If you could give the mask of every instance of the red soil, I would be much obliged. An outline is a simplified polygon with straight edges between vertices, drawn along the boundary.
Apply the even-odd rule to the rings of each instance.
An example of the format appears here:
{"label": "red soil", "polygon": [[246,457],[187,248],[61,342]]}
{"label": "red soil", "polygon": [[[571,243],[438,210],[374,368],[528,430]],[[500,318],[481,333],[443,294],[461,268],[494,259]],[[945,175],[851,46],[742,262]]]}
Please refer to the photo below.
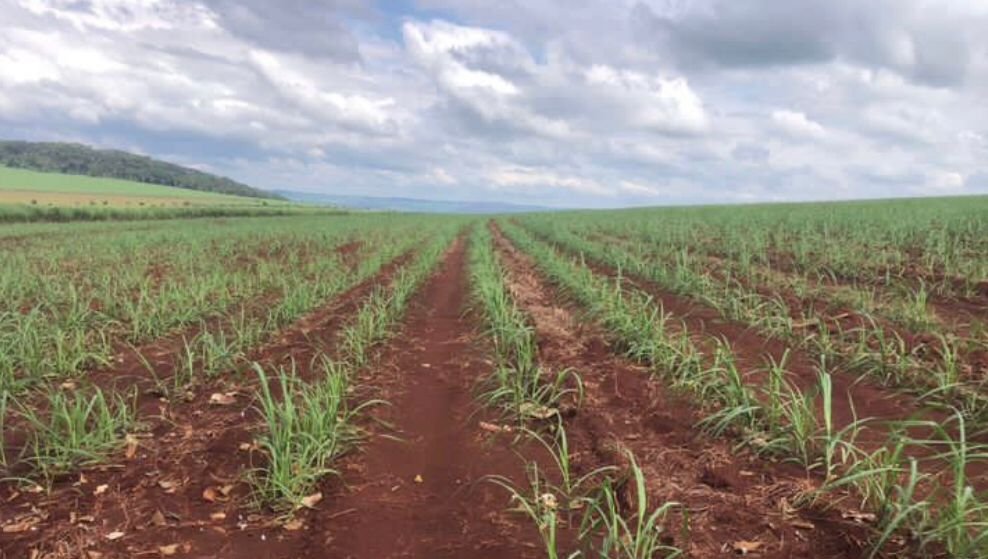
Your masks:
{"label": "red soil", "polygon": [[340,246],[335,249],[335,253],[340,256],[343,262],[351,269],[355,268],[359,262],[360,255],[361,251],[364,247],[364,242],[358,239]]}
{"label": "red soil", "polygon": [[[673,322],[682,321],[688,331],[704,343],[712,337],[727,340],[740,368],[749,373],[749,381],[760,386],[767,377],[764,372],[769,357],[780,363],[785,353],[789,352],[786,369],[792,382],[804,390],[816,386],[818,361],[806,352],[789,346],[780,340],[763,336],[750,327],[723,318],[717,310],[698,303],[689,298],[672,293],[646,280],[625,275],[621,278],[632,287],[650,295],[663,310],[673,316]],[[914,400],[854,375],[832,371],[834,399],[834,422],[841,427],[849,424],[859,417],[883,420],[903,419],[915,416],[921,411]],[[617,277],[617,272],[594,263],[591,267],[595,273],[613,278]]]}
{"label": "red soil", "polygon": [[[622,273],[620,277],[629,286],[651,296],[656,304],[672,315],[671,328],[681,321],[703,349],[711,350],[710,337],[727,341],[748,384],[752,386],[764,386],[767,379],[765,369],[768,356],[779,362],[788,349],[787,379],[804,391],[818,385],[817,361],[806,352],[788,345],[780,340],[762,336],[749,327],[723,318],[718,311],[689,298],[675,294],[648,280]],[[873,419],[856,439],[858,445],[869,450],[876,449],[888,440],[889,430],[886,423],[910,419],[927,419],[945,426],[949,416],[941,410],[925,406],[909,395],[894,391],[847,371],[831,369],[833,396],[833,421],[836,429],[841,429],[859,419]],[[968,470],[969,482],[978,488],[988,487],[988,467],[976,461]],[[594,273],[604,277],[618,278],[618,271],[588,260],[588,265]],[[945,471],[945,462],[922,462],[921,469],[930,473]],[[913,446],[909,449],[916,458],[931,457],[936,451]],[[911,428],[908,433],[919,440],[932,435],[928,429]],[[981,442],[985,435],[973,436],[967,438]]]}
{"label": "red soil", "polygon": [[[94,552],[107,559],[144,553],[157,554],[157,547],[176,544],[194,551],[194,556],[282,557],[278,544],[284,538],[279,522],[251,506],[243,475],[261,459],[241,447],[252,443],[256,412],[252,395],[256,394],[256,381],[250,372],[242,379],[220,378],[202,387],[187,401],[165,401],[143,389],[153,386],[148,370],[135,359],[125,359],[114,369],[94,376],[95,381],[111,391],[128,386],[140,387],[138,409],[143,421],[150,426],[150,435],[141,439],[132,456],[56,482],[50,494],[24,493],[13,482],[0,486],[0,519],[26,518],[38,520],[36,527],[27,531],[0,533],[0,550],[12,557],[28,557],[35,550],[47,558],[79,557],[82,552]],[[388,284],[398,269],[412,256],[410,252],[387,265],[380,273],[301,319],[251,357],[268,369],[295,361],[303,378],[311,373],[312,358],[319,351],[332,352],[336,332],[375,287]],[[173,353],[180,348],[180,340],[157,341],[154,366],[162,375],[168,375],[178,361]],[[213,393],[234,395],[234,402],[223,406],[208,403]],[[254,555],[253,546],[271,536],[271,555]],[[110,541],[106,536],[119,531],[125,536]],[[216,496],[211,500],[204,498],[207,490]]]}
{"label": "red soil", "polygon": [[[358,381],[360,402],[370,397],[386,399],[391,405],[375,407],[367,427],[378,435],[366,443],[366,452],[348,455],[338,464],[343,479],[327,478],[320,488],[325,498],[314,510],[299,515],[299,525],[288,525],[251,505],[242,475],[251,465],[251,452],[241,449],[252,441],[250,426],[256,419],[248,397],[257,387],[216,383],[210,390],[236,391],[236,402],[228,406],[207,406],[204,396],[163,410],[153,438],[144,440],[133,457],[57,484],[51,495],[19,494],[13,485],[2,488],[1,518],[37,518],[37,527],[21,532],[0,534],[0,557],[29,557],[37,549],[41,558],[96,557],[107,559],[159,554],[174,549],[180,557],[282,558],[289,557],[367,558],[418,557],[534,559],[540,556],[536,532],[508,510],[507,493],[483,478],[494,473],[521,481],[524,466],[514,449],[481,430],[472,390],[491,367],[479,345],[475,323],[466,314],[468,277],[465,267],[465,244],[461,239],[447,256],[442,269],[411,302],[402,333],[382,351],[380,364],[365,371]],[[293,358],[302,366],[316,346],[331,346],[335,332],[370,288],[363,286],[347,294],[341,302],[308,317],[258,355],[267,364],[283,363]]]}
{"label": "red soil", "polygon": [[361,386],[373,387],[375,397],[387,400],[391,405],[377,408],[375,416],[395,428],[398,439],[377,436],[368,442],[362,455],[346,461],[343,489],[332,483],[324,492],[332,497],[306,520],[308,528],[298,545],[296,557],[387,558],[405,557],[475,559],[540,557],[534,532],[506,511],[508,500],[504,490],[483,479],[492,473],[521,478],[521,459],[509,448],[487,439],[478,425],[484,414],[477,411],[472,390],[492,368],[477,344],[476,328],[466,311],[468,290],[464,242],[460,239],[448,255],[439,273],[430,279],[411,304],[402,330],[384,350],[379,363],[358,380]]}
{"label": "red soil", "polygon": [[586,390],[585,400],[567,426],[575,461],[584,472],[603,465],[626,464],[618,449],[625,448],[633,451],[646,475],[650,503],[655,506],[668,501],[679,502],[688,509],[689,532],[684,538],[676,530],[680,517],[669,521],[675,542],[695,558],[728,557],[739,542],[757,542],[759,557],[812,558],[860,557],[867,530],[863,525],[841,519],[838,509],[827,513],[793,509],[793,502],[816,484],[797,469],[781,466],[732,449],[727,442],[702,436],[694,426],[698,416],[690,405],[668,393],[659,381],[651,381],[648,370],[613,356],[599,327],[581,318],[552,291],[536,272],[534,264],[495,231],[501,258],[507,269],[513,297],[532,319],[538,337],[541,363],[554,369],[572,368],[581,374]]}
{"label": "red soil", "polygon": [[[976,320],[981,321],[988,319],[988,281],[982,281],[973,286],[974,296],[969,298],[944,295],[932,290],[929,294],[929,300],[938,315],[950,323]],[[929,285],[949,285],[951,289],[961,292],[966,290],[966,283],[963,278],[949,277],[941,273],[930,271],[915,263],[908,263],[903,270],[893,270],[894,281],[913,289],[918,289],[925,283],[929,291]],[[867,285],[880,290],[888,287],[886,284],[884,270],[873,270],[873,277],[853,277],[837,273],[834,277],[824,277],[820,280],[823,285],[846,285],[854,286]],[[772,268],[785,273],[799,273],[793,254],[773,252],[768,255]]]}

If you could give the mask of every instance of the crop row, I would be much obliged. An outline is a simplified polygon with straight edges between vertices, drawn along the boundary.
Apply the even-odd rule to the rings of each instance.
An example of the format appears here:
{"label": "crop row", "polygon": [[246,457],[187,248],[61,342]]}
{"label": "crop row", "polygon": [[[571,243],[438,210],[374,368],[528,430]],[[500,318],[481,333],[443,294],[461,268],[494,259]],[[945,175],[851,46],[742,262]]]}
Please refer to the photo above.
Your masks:
{"label": "crop row", "polygon": [[[579,373],[569,369],[550,371],[540,363],[535,334],[529,320],[515,302],[505,281],[506,274],[495,253],[491,233],[486,227],[476,227],[471,240],[470,255],[473,295],[484,317],[497,359],[495,370],[486,382],[479,400],[516,425],[523,436],[532,440],[550,456],[548,467],[533,459],[527,463],[527,479],[525,483],[494,475],[491,481],[505,488],[516,506],[537,528],[548,559],[587,557],[637,559],[680,556],[683,551],[667,543],[664,522],[667,513],[676,507],[676,503],[664,503],[657,507],[649,506],[645,476],[632,453],[626,456],[631,469],[627,480],[615,465],[604,464],[586,472],[578,473],[571,462],[573,457],[561,408],[565,406],[579,406],[584,393]],[[627,511],[621,491],[628,480],[636,495],[633,509]]]}
{"label": "crop row", "polygon": [[908,278],[923,278],[933,292],[956,295],[974,292],[988,277],[988,265],[984,216],[985,199],[952,200],[943,199],[776,206],[768,205],[739,208],[716,207],[633,210],[616,213],[580,213],[553,217],[554,222],[579,224],[580,228],[589,231],[599,228],[621,236],[642,239],[656,246],[672,246],[764,265],[781,264],[801,273],[889,283]]}
{"label": "crop row", "polygon": [[959,407],[968,419],[984,420],[987,401],[981,389],[986,381],[985,374],[972,374],[962,357],[972,349],[971,342],[948,336],[935,337],[932,346],[918,349],[906,343],[902,337],[873,320],[845,327],[840,321],[811,312],[804,315],[791,308],[784,299],[752,290],[742,283],[717,281],[703,270],[692,267],[681,260],[672,265],[650,259],[620,246],[601,244],[543,222],[526,222],[526,226],[545,238],[576,254],[582,254],[594,261],[648,280],[673,293],[681,294],[714,308],[724,317],[753,327],[769,337],[777,337],[824,359],[829,363],[879,379],[883,382],[911,390],[933,404]]}
{"label": "crop row", "polygon": [[0,296],[4,302],[0,313],[0,385],[17,391],[41,380],[71,376],[99,366],[107,366],[121,348],[153,340],[177,328],[199,323],[213,315],[238,314],[237,308],[261,299],[266,306],[301,305],[346,270],[342,256],[333,249],[360,237],[371,257],[376,246],[389,246],[404,236],[414,243],[417,227],[399,223],[390,231],[375,219],[345,217],[323,223],[279,220],[212,229],[197,224],[180,229],[152,230],[83,238],[74,245],[46,245],[42,250],[31,245],[0,251]]}
{"label": "crop row", "polygon": [[[324,476],[338,473],[332,463],[352,447],[363,434],[355,417],[363,408],[384,403],[370,398],[353,405],[353,384],[362,369],[371,362],[376,347],[389,336],[404,313],[410,298],[433,271],[457,232],[457,227],[448,227],[437,233],[409,265],[402,269],[389,285],[380,286],[372,292],[354,316],[350,318],[338,336],[332,353],[317,352],[312,360],[318,362],[323,376],[314,382],[306,382],[297,375],[294,362],[270,373],[257,363],[252,364],[260,379],[260,410],[264,423],[257,436],[257,445],[264,458],[264,466],[250,475],[260,502],[279,510],[295,510],[303,508]],[[277,384],[278,390],[272,391],[271,384]]]}
{"label": "crop row", "polygon": [[[515,244],[531,255],[545,274],[583,304],[604,325],[627,355],[648,364],[658,377],[694,399],[698,407],[707,411],[702,426],[712,434],[732,436],[764,456],[796,461],[817,479],[818,487],[806,495],[804,504],[841,496],[847,490],[876,517],[875,554],[895,535],[907,534],[918,549],[931,554],[944,550],[954,557],[973,557],[986,552],[988,506],[967,474],[988,458],[988,448],[970,441],[963,417],[959,413],[947,424],[906,420],[879,425],[865,419],[838,426],[831,412],[835,395],[831,389],[831,371],[821,368],[817,390],[801,390],[790,382],[783,368],[768,364],[764,383],[753,383],[748,371],[742,371],[728,346],[716,339],[698,343],[695,336],[674,323],[647,295],[595,275],[581,260],[568,258],[515,225],[504,223],[505,231]],[[888,435],[884,444],[863,444],[858,439],[868,430],[877,430]],[[909,435],[918,429],[927,434],[919,438]]]}
{"label": "crop row", "polygon": [[[191,336],[182,335],[178,343],[169,344],[163,364],[160,355],[143,356],[138,348],[134,351],[147,369],[143,374],[153,386],[153,393],[171,397],[184,397],[194,387],[222,373],[251,369],[252,356],[272,335],[310,311],[377,273],[384,264],[392,261],[419,241],[430,229],[406,230],[405,237],[391,238],[374,249],[364,252],[354,267],[341,263],[331,243],[315,254],[326,261],[319,268],[300,270],[281,275],[282,289],[278,295],[206,323]],[[13,471],[26,471],[29,476],[51,480],[54,476],[100,460],[120,444],[125,433],[133,433],[139,427],[134,411],[136,394],[133,389],[146,387],[133,372],[111,368],[104,377],[107,382],[88,387],[82,377],[83,388],[79,389],[76,382],[41,385],[38,390],[18,396],[5,391],[0,406],[6,426],[5,443],[11,433],[21,433],[24,439],[17,450],[17,456],[1,456]],[[150,351],[160,351],[161,344],[151,344]],[[353,334],[353,344],[362,337]],[[101,388],[111,387],[109,394]]]}

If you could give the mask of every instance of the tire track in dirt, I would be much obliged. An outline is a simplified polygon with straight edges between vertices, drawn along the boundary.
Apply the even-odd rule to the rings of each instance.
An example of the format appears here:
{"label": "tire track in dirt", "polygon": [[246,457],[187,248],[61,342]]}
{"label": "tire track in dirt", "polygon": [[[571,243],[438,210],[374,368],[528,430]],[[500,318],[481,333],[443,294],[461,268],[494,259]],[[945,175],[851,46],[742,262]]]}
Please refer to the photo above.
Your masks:
{"label": "tire track in dirt", "polygon": [[[35,510],[41,521],[33,531],[0,535],[0,550],[12,557],[30,557],[33,549],[42,551],[39,557],[54,559],[84,557],[91,551],[103,559],[132,557],[136,554],[158,555],[158,546],[187,545],[192,557],[283,557],[284,533],[274,518],[251,510],[249,490],[241,476],[253,466],[251,452],[243,451],[243,445],[250,445],[257,418],[255,407],[256,381],[250,375],[243,383],[222,377],[203,385],[194,400],[167,405],[144,393],[139,407],[152,427],[149,438],[143,439],[132,458],[100,466],[58,482],[49,495],[23,494],[10,484],[0,499],[0,518],[11,518]],[[333,354],[337,333],[376,287],[390,284],[395,274],[415,255],[411,250],[384,266],[378,273],[293,323],[250,357],[265,367],[287,365],[294,360],[299,376],[307,380],[314,375],[312,358],[320,352]],[[230,394],[235,400],[227,405],[211,405],[210,394]],[[116,531],[125,536],[110,541],[106,536]]]}
{"label": "tire track in dirt", "polygon": [[[581,374],[587,394],[576,415],[566,421],[575,463],[583,471],[626,462],[619,449],[631,449],[646,474],[650,502],[654,507],[671,500],[688,508],[689,534],[685,542],[676,536],[676,544],[684,547],[688,556],[698,559],[730,556],[735,542],[758,542],[758,557],[787,558],[860,558],[867,528],[841,519],[838,511],[793,510],[791,503],[816,484],[797,468],[774,464],[734,450],[727,442],[703,436],[694,426],[699,418],[690,404],[669,394],[659,381],[651,381],[648,370],[612,354],[601,328],[585,320],[552,289],[528,256],[519,251],[493,226],[496,245],[513,298],[531,319],[539,342],[540,362],[552,369],[572,368]],[[668,522],[674,528],[681,517]]]}
{"label": "tire track in dirt", "polygon": [[460,238],[445,258],[438,273],[431,277],[411,302],[400,334],[383,350],[379,362],[361,375],[360,385],[371,387],[391,405],[377,408],[373,415],[394,428],[396,438],[378,436],[363,446],[363,453],[344,466],[346,488],[335,482],[324,490],[331,495],[308,520],[304,535],[297,545],[295,558],[372,559],[407,558],[438,559],[520,559],[540,557],[535,531],[504,510],[509,503],[505,491],[482,478],[495,473],[523,480],[522,461],[510,448],[487,441],[478,424],[473,391],[479,379],[489,373],[491,365],[478,341],[476,323],[465,313],[469,295],[465,240]]}

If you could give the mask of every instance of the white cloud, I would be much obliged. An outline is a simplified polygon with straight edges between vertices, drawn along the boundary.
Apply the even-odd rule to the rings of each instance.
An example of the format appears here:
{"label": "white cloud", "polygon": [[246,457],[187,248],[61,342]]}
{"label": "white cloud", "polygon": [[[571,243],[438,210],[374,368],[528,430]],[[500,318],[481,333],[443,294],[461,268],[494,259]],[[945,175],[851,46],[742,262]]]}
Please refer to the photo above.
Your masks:
{"label": "white cloud", "polygon": [[488,177],[491,182],[499,187],[514,188],[534,188],[547,187],[567,190],[582,194],[612,196],[614,191],[605,187],[595,180],[577,175],[566,175],[549,170],[518,166],[497,169],[489,173]]}
{"label": "white cloud", "polygon": [[434,181],[436,183],[446,185],[453,185],[457,184],[458,180],[442,167],[435,167],[428,173],[428,180]]}
{"label": "white cloud", "polygon": [[864,120],[873,130],[896,135],[902,138],[925,142],[932,142],[943,135],[944,121],[935,108],[925,107],[903,102],[888,102],[869,106],[864,111]]}
{"label": "white cloud", "polygon": [[937,193],[953,193],[958,192],[964,189],[965,181],[965,177],[958,172],[950,171],[938,171],[930,174],[926,187],[926,191]]}
{"label": "white cloud", "polygon": [[804,113],[788,110],[776,110],[771,113],[771,117],[773,121],[780,129],[793,136],[798,137],[817,139],[823,139],[827,134],[826,129],[819,123],[809,119]]}
{"label": "white cloud", "polygon": [[[357,93],[349,94],[326,89],[303,74],[295,70],[272,53],[252,49],[249,54],[249,60],[258,71],[278,92],[286,100],[309,115],[324,121],[336,122],[342,125],[355,127],[366,132],[387,134],[396,132],[401,118],[397,113],[395,98],[374,98]],[[241,106],[249,106],[249,104],[241,102]]]}
{"label": "white cloud", "polygon": [[[982,99],[988,84],[988,8],[972,2],[952,2],[948,9],[927,0],[811,0],[798,4],[764,0],[618,1],[496,3],[477,0],[419,0],[405,13],[385,12],[358,0],[263,2],[259,0],[0,0],[5,20],[0,40],[0,128],[6,137],[76,140],[140,150],[235,174],[235,178],[263,186],[428,197],[442,184],[444,195],[563,205],[702,202],[974,192],[988,188],[982,172],[988,152],[988,106]],[[424,14],[414,6],[437,8]]]}
{"label": "white cloud", "polygon": [[60,75],[57,67],[44,57],[22,48],[12,48],[0,54],[0,66],[3,70],[0,74],[0,80],[6,85],[15,86],[57,80]]}
{"label": "white cloud", "polygon": [[81,30],[92,29],[128,32],[175,29],[191,25],[211,27],[215,25],[212,14],[204,7],[193,3],[175,2],[164,0],[90,0],[85,3],[86,10],[81,10],[78,0],[21,0],[19,4],[34,14],[51,16],[58,20],[69,22],[76,28]]}
{"label": "white cloud", "polygon": [[586,71],[586,81],[596,89],[597,96],[609,96],[628,107],[629,125],[669,132],[701,133],[708,128],[708,118],[701,99],[690,87],[685,78],[671,78],[654,77],[630,70],[619,70],[605,65],[594,65]]}
{"label": "white cloud", "polygon": [[621,180],[619,184],[621,191],[627,194],[631,195],[649,197],[659,197],[667,193],[664,189],[658,187],[646,185],[639,182],[628,180]]}
{"label": "white cloud", "polygon": [[481,61],[507,62],[509,69],[526,73],[532,69],[532,64],[524,49],[506,34],[492,30],[460,26],[440,21],[428,23],[406,22],[403,26],[403,34],[406,47],[411,56],[434,80],[441,92],[485,121],[523,130],[551,138],[566,138],[572,133],[566,122],[541,115],[527,106],[521,86],[495,71],[478,69],[470,66]]}

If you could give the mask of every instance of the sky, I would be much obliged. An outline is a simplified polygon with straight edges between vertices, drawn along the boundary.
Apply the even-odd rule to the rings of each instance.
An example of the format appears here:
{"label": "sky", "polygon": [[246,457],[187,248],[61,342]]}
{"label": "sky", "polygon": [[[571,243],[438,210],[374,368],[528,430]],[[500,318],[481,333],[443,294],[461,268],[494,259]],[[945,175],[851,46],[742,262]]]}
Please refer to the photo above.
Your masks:
{"label": "sky", "polygon": [[233,0],[0,0],[0,138],[77,142],[138,152],[224,175],[261,188],[340,194],[506,202],[563,207],[597,207],[864,198],[988,193],[988,1],[980,0]]}

